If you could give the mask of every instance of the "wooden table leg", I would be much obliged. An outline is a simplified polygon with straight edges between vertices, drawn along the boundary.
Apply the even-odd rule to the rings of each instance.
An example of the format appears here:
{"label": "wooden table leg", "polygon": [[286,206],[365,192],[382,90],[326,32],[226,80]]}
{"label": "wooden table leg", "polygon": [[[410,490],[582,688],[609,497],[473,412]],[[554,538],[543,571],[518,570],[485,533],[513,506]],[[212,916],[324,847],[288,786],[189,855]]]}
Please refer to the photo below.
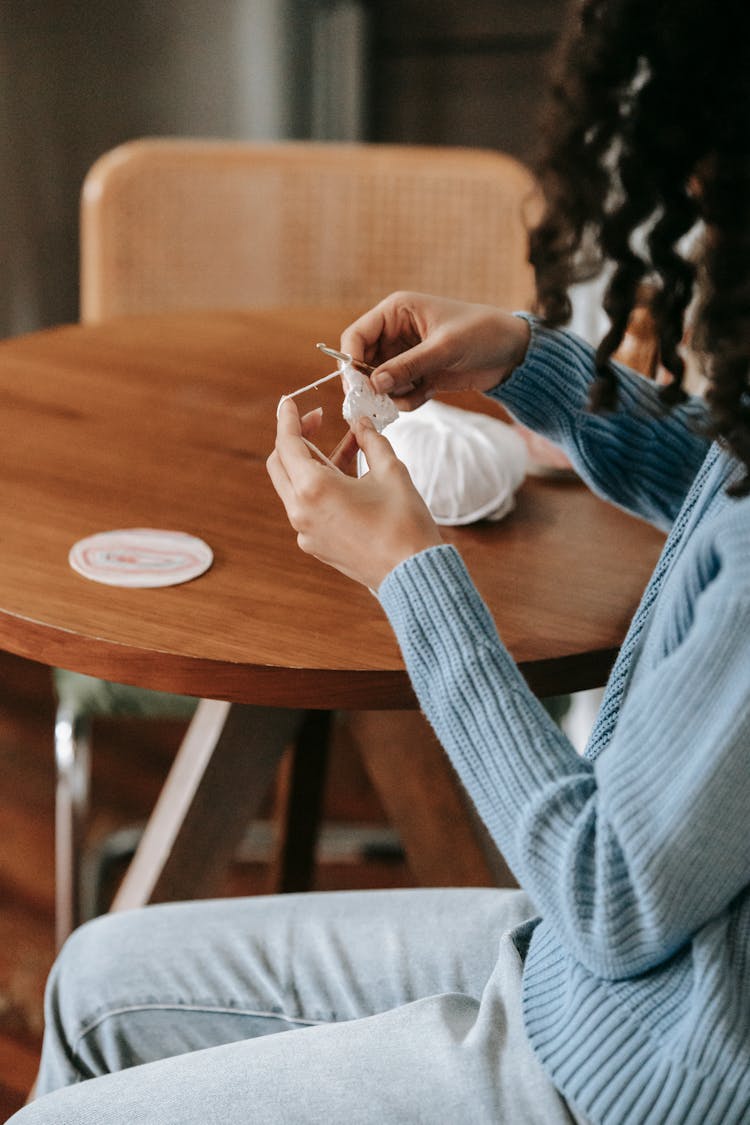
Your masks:
{"label": "wooden table leg", "polygon": [[416,711],[369,711],[349,713],[347,721],[352,740],[379,795],[390,820],[400,837],[410,868],[420,886],[516,886],[515,880],[475,812],[443,750],[423,715]]}
{"label": "wooden table leg", "polygon": [[243,834],[269,788],[284,749],[294,737],[303,717],[304,712],[201,700],[150,817],[137,850],[113,902],[112,910],[130,909],[151,902],[205,897],[217,891],[218,881],[226,869]]}
{"label": "wooden table leg", "polygon": [[316,850],[321,824],[331,736],[332,713],[328,711],[307,711],[297,735],[280,790],[275,818],[277,822],[278,839],[272,863],[269,884],[272,892],[281,893],[309,891],[313,883]]}

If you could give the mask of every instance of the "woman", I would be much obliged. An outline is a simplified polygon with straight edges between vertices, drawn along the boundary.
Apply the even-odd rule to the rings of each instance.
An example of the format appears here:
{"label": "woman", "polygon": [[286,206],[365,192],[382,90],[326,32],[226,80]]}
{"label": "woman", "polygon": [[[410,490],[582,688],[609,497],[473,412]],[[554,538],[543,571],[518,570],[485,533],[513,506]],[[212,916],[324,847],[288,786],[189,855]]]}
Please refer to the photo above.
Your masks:
{"label": "woman", "polygon": [[[378,366],[372,383],[408,410],[438,392],[473,386],[502,401],[522,422],[562,444],[590,486],[671,532],[617,661],[585,757],[580,757],[526,688],[454,548],[447,546],[386,440],[362,421],[340,456],[342,465],[361,445],[371,470],[359,481],[312,458],[302,437],[314,437],[320,419],[284,402],[269,471],[302,547],[375,591],[396,632],[417,694],[476,807],[524,889],[378,892],[167,906],[96,921],[73,936],[51,976],[40,1093],[52,1091],[16,1116],[17,1122],[437,1122],[641,1125],[728,1125],[750,1121],[750,834],[750,678],[750,340],[748,50],[740,1],[708,6],[693,0],[589,0],[575,9],[546,128],[547,146],[538,171],[547,210],[531,241],[541,316],[517,315],[415,294],[393,294],[345,331],[341,348]],[[671,383],[661,389],[610,361],[643,280],[657,288],[652,309]],[[612,270],[605,305],[613,326],[597,352],[557,327],[568,316],[567,286],[604,266]],[[696,273],[677,245],[700,219],[705,226],[694,333],[710,382],[707,404],[682,396],[679,346]]]}

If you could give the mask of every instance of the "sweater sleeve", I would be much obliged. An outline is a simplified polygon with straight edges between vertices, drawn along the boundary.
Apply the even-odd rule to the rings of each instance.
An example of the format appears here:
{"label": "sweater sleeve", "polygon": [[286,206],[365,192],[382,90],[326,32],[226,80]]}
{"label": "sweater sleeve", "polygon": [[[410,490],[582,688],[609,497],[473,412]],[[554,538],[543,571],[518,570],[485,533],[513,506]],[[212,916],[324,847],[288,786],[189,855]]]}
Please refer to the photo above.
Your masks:
{"label": "sweater sleeve", "polygon": [[531,338],[525,361],[501,384],[490,393],[523,424],[561,446],[583,479],[601,496],[667,530],[674,519],[708,449],[710,441],[706,435],[707,409],[702,399],[693,398],[668,412],[660,401],[656,384],[615,362],[618,379],[618,399],[615,411],[594,414],[587,409],[588,390],[596,375],[593,348],[570,331],[546,329],[534,316],[519,313],[531,326]]}
{"label": "sweater sleeve", "polygon": [[665,960],[737,894],[750,877],[750,837],[745,828],[750,795],[747,747],[750,743],[750,692],[739,670],[750,667],[750,597],[736,598],[723,567],[697,600],[695,614],[685,633],[638,682],[626,700],[610,744],[594,763],[580,756],[531,693],[498,635],[492,620],[453,546],[431,548],[399,565],[384,581],[378,594],[397,635],[418,699],[485,824],[516,876],[574,956],[602,978],[638,975]]}

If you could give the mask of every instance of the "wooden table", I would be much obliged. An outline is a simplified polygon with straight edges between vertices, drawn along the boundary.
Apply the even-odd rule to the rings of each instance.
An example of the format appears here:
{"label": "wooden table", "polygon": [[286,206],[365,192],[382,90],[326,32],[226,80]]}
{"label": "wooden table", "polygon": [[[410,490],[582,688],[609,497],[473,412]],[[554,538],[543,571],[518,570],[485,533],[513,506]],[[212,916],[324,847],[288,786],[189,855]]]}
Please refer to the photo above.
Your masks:
{"label": "wooden table", "polygon": [[[189,802],[164,800],[121,894],[121,904],[184,893],[187,885],[165,874],[172,846],[195,811],[218,745],[235,740],[233,793],[269,777],[302,709],[364,712],[368,739],[379,711],[413,710],[416,703],[390,627],[372,594],[300,552],[265,472],[279,397],[330,370],[314,345],[320,339],[336,346],[341,329],[357,310],[306,309],[173,314],[121,320],[94,327],[68,326],[6,341],[0,347],[1,435],[0,646],[33,660],[130,683],[204,698],[187,740],[205,749],[176,762],[171,785],[189,794]],[[446,538],[458,545],[507,643],[533,690],[545,696],[602,684],[663,542],[661,534],[598,500],[577,482],[528,478],[513,513],[502,522],[446,531]],[[192,583],[159,590],[123,590],[89,582],[71,570],[66,559],[73,542],[96,531],[128,527],[172,528],[205,538],[216,554],[212,569]],[[323,445],[331,448],[344,432],[336,380],[301,401],[307,409],[323,402],[327,419]],[[203,836],[202,852],[222,847]]]}

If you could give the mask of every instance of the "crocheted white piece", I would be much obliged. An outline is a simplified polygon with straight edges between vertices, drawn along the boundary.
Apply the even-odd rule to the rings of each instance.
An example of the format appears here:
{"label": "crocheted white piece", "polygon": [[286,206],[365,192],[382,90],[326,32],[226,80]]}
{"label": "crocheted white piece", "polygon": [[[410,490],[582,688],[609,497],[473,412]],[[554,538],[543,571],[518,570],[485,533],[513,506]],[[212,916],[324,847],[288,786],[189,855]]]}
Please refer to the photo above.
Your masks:
{"label": "crocheted white piece", "polygon": [[346,390],[342,410],[343,417],[351,427],[363,416],[368,416],[379,433],[398,418],[399,412],[392,400],[387,395],[375,393],[368,377],[354,368],[350,363],[340,363],[340,370]]}
{"label": "crocheted white piece", "polygon": [[[343,379],[345,390],[342,412],[344,418],[351,428],[360,417],[366,416],[370,417],[378,433],[399,417],[399,412],[394,403],[387,395],[377,394],[372,390],[368,377],[354,368],[350,363],[339,361],[338,370],[281,397],[277,406],[277,418],[282,403],[287,400],[313,389],[334,378],[339,377]],[[327,462],[327,458],[309,442],[306,443]]]}

